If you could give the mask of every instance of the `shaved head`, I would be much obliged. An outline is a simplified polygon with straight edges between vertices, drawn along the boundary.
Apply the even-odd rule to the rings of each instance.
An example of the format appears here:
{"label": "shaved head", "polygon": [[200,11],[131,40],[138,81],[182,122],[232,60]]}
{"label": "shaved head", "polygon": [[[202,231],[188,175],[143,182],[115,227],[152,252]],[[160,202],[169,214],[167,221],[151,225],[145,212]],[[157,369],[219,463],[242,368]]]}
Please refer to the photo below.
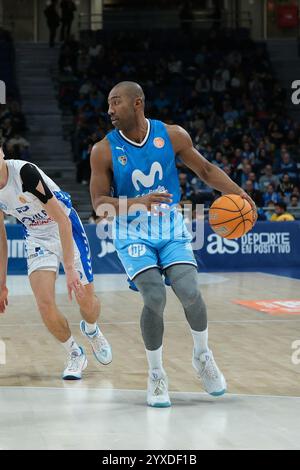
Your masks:
{"label": "shaved head", "polygon": [[142,99],[143,103],[145,103],[145,96],[142,88],[138,83],[129,81],[123,81],[114,86],[110,94],[120,91],[119,92],[133,99],[138,98]]}
{"label": "shaved head", "polygon": [[111,119],[113,126],[120,130],[127,132],[135,128],[138,122],[143,123],[143,126],[148,125],[144,115],[145,103],[145,96],[142,88],[138,83],[130,81],[122,81],[114,86],[110,92],[108,98],[108,104],[109,106],[108,113]]}

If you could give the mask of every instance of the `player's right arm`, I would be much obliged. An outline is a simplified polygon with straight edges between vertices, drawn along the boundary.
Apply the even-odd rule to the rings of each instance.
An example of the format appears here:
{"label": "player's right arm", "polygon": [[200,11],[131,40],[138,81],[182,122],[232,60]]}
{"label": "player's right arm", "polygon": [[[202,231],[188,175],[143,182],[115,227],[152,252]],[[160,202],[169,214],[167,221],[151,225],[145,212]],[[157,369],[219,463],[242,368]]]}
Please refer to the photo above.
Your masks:
{"label": "player's right arm", "polygon": [[[105,138],[94,145],[91,154],[91,175],[90,190],[93,207],[97,215],[106,217],[110,215],[108,210],[108,206],[103,210],[101,209],[104,205],[111,205],[113,209],[111,215],[119,214],[119,198],[111,197],[111,190],[113,178],[112,156],[110,146],[108,140]],[[130,212],[130,207],[135,204],[143,204],[146,208],[150,210],[152,205],[171,202],[171,196],[173,195],[162,193],[152,193],[145,196],[134,198],[128,198],[127,203],[128,209]]]}
{"label": "player's right arm", "polygon": [[0,314],[5,312],[6,307],[8,304],[8,290],[6,286],[7,273],[8,253],[7,240],[6,231],[4,223],[4,214],[0,209],[0,257],[1,261],[0,266]]}
{"label": "player's right arm", "polygon": [[112,158],[108,140],[104,139],[93,146],[91,154],[91,171],[90,190],[93,207],[96,213],[101,205],[106,204],[111,204],[117,212],[118,208],[118,199],[111,197],[112,175],[113,175],[112,166]]}

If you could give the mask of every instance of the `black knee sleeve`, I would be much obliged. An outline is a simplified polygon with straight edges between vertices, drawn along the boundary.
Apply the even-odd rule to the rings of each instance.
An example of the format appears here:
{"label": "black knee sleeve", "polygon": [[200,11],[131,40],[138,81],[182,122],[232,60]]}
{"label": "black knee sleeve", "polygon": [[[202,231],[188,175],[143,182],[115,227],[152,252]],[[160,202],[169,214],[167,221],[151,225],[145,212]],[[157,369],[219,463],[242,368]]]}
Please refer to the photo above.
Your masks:
{"label": "black knee sleeve", "polygon": [[152,351],[161,348],[164,329],[163,315],[166,302],[166,289],[160,273],[158,269],[151,269],[137,276],[134,280],[134,282],[138,288],[143,298],[144,304],[140,322],[142,334],[146,349]]}
{"label": "black knee sleeve", "polygon": [[196,268],[190,265],[174,265],[167,269],[166,273],[173,290],[183,306],[190,327],[195,331],[204,331],[207,327],[207,313],[206,306],[201,295],[198,284],[198,274]]}

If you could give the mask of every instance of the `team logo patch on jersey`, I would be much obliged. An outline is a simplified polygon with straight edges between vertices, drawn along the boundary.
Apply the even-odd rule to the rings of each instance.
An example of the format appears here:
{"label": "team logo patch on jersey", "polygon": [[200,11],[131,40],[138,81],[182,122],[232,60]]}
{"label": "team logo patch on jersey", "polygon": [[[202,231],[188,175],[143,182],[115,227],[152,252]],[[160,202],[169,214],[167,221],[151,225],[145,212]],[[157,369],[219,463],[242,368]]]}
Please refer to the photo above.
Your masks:
{"label": "team logo patch on jersey", "polygon": [[4,204],[0,202],[0,210],[4,210],[3,211],[7,210],[7,206]]}
{"label": "team logo patch on jersey", "polygon": [[164,139],[160,137],[156,137],[155,139],[154,137],[153,143],[155,147],[160,149],[164,147],[165,145],[165,141]]}
{"label": "team logo patch on jersey", "polygon": [[136,258],[145,255],[146,251],[146,246],[142,244],[133,244],[128,247],[128,253],[131,257]]}
{"label": "team logo patch on jersey", "polygon": [[118,160],[124,167],[127,163],[127,156],[123,155],[118,157]]}
{"label": "team logo patch on jersey", "polygon": [[22,204],[26,204],[27,202],[27,201],[22,195],[21,197],[20,195],[19,200]]}

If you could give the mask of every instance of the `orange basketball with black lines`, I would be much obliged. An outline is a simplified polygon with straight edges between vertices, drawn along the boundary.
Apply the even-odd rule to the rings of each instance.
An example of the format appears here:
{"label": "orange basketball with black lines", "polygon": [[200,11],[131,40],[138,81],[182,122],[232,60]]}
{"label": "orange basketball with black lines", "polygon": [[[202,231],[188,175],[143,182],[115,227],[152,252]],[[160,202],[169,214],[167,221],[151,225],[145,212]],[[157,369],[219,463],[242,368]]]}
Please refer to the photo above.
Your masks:
{"label": "orange basketball with black lines", "polygon": [[252,207],[248,201],[240,196],[232,194],[225,195],[217,199],[212,205],[209,211],[209,222],[214,232],[223,238],[232,239],[240,238],[252,229],[254,224],[254,216]]}

